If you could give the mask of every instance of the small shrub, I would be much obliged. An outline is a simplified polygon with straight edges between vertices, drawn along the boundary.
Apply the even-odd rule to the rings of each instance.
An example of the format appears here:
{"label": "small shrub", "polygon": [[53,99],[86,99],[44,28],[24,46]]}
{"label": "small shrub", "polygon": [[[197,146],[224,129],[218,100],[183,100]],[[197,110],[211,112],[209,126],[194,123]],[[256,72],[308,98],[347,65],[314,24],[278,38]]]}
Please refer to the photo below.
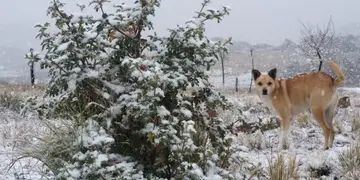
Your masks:
{"label": "small shrub", "polygon": [[255,149],[260,150],[266,147],[266,144],[264,136],[261,132],[262,131],[258,131],[253,134],[250,134],[246,135],[244,141],[245,141],[244,144],[246,144],[247,147],[251,149]]}
{"label": "small shrub", "polygon": [[328,176],[330,175],[332,170],[331,167],[325,164],[323,164],[323,165],[315,167],[316,166],[309,166],[309,171],[311,175],[311,177],[318,178],[322,177],[323,176]]}
{"label": "small shrub", "polygon": [[342,170],[342,174],[344,174],[347,178],[354,179],[360,179],[360,144],[355,144],[357,145],[351,145],[349,149],[340,153],[338,157],[339,157],[339,162],[341,166]]}
{"label": "small shrub", "polygon": [[293,180],[299,179],[299,171],[298,162],[296,161],[296,157],[291,158],[291,156],[288,161],[289,162],[286,162],[282,154],[274,161],[272,161],[270,157],[268,160],[269,166],[268,172],[269,170],[269,178],[272,180],[284,180],[295,179]]}
{"label": "small shrub", "polygon": [[[209,82],[206,73],[217,61],[218,53],[227,52],[227,45],[231,43],[231,39],[215,42],[205,36],[205,22],[213,20],[220,22],[224,16],[228,15],[229,8],[224,6],[219,10],[205,10],[211,1],[204,0],[201,9],[192,20],[171,30],[168,37],[160,37],[156,35],[144,35],[144,31],[153,29],[152,23],[149,19],[155,15],[155,11],[160,5],[160,1],[135,1],[130,8],[124,3],[115,5],[114,12],[106,12],[102,8],[108,3],[114,5],[109,1],[93,1],[87,6],[79,6],[80,10],[90,8],[101,12],[101,18],[90,15],[78,15],[65,13],[65,4],[55,0],[50,3],[48,11],[53,21],[37,25],[39,32],[37,36],[42,42],[43,49],[41,53],[33,53],[32,48],[26,56],[30,63],[40,63],[41,67],[49,70],[49,79],[44,96],[27,100],[21,112],[36,111],[42,119],[65,119],[74,123],[73,130],[62,136],[70,138],[64,140],[56,138],[47,146],[39,148],[38,154],[54,153],[49,160],[58,179],[206,179],[208,174],[216,179],[233,177],[228,169],[232,151],[230,133],[223,121],[218,118],[217,108],[226,109],[228,103],[223,95],[215,91]],[[49,149],[60,145],[63,149]],[[49,30],[56,27],[57,31]]]}
{"label": "small shrub", "polygon": [[329,176],[332,172],[333,170],[332,165],[330,160],[329,162],[329,158],[328,154],[319,151],[318,153],[312,153],[312,154],[308,156],[307,166],[307,170],[310,174],[310,177],[316,178],[320,178],[324,176]]}

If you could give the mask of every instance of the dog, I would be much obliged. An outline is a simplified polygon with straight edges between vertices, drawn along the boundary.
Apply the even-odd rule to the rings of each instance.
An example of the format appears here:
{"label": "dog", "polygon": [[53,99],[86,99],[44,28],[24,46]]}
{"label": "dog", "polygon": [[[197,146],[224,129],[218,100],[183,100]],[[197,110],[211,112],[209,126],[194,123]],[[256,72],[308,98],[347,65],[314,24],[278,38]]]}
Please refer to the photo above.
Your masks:
{"label": "dog", "polygon": [[314,118],[322,128],[325,139],[324,150],[331,148],[334,140],[335,134],[333,124],[333,120],[336,106],[339,98],[335,89],[344,82],[345,76],[338,64],[332,62],[327,62],[328,66],[335,72],[335,78],[324,72],[312,72],[299,74],[291,78],[283,79],[277,78],[277,68],[272,69],[267,73],[262,73],[256,69],[252,70],[252,74],[254,79],[256,92],[259,97],[265,105],[280,117],[280,131],[278,149],[280,150],[285,149],[284,144],[290,128],[290,122],[293,116],[310,109]]}

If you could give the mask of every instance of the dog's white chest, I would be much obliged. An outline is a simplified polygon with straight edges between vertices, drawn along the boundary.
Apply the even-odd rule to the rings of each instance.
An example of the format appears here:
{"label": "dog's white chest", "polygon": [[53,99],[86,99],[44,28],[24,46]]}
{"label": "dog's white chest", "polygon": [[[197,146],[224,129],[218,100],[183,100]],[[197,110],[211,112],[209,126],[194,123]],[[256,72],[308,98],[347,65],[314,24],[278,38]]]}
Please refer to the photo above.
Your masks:
{"label": "dog's white chest", "polygon": [[265,106],[269,108],[270,111],[274,112],[274,108],[271,97],[267,96],[262,96],[260,97]]}

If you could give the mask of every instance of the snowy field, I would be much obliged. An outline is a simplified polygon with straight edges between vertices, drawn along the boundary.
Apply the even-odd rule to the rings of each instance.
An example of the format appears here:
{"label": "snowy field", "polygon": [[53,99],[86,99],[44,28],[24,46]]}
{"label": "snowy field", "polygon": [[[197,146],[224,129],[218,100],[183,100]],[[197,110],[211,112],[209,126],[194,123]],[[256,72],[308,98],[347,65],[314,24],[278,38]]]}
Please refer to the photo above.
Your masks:
{"label": "snowy field", "polygon": [[[216,88],[230,88],[235,89],[236,79],[237,77],[238,79],[238,88],[248,88],[250,84],[251,73],[240,74],[240,75],[236,73],[225,73],[225,82],[223,87],[222,80],[223,82],[221,70],[215,70],[211,72],[209,80]],[[231,68],[230,71],[231,72],[232,72]]]}
{"label": "snowy field", "polygon": [[[360,88],[340,88],[341,96],[349,96],[351,100],[351,107],[344,109],[338,109],[335,119],[335,126],[338,131],[335,137],[334,147],[326,151],[322,150],[324,140],[321,128],[317,124],[308,113],[297,116],[292,122],[289,138],[289,149],[277,153],[278,135],[278,128],[262,132],[258,131],[252,134],[247,134],[235,129],[242,123],[234,123],[234,141],[233,146],[239,150],[233,156],[244,162],[243,167],[232,167],[234,171],[240,172],[247,171],[246,173],[254,175],[252,179],[267,179],[269,172],[269,163],[273,162],[281,153],[287,161],[290,158],[296,157],[300,179],[309,179],[312,175],[313,179],[318,179],[322,176],[326,179],[346,179],[341,177],[343,170],[339,160],[339,153],[345,152],[359,140],[360,124],[355,123],[360,121],[360,113],[358,105],[360,105]],[[11,107],[4,103],[9,101],[8,94],[19,97],[22,99],[30,95],[42,93],[38,90],[30,89],[26,90],[22,89],[17,91],[13,89],[11,91],[7,89],[0,91],[0,96],[7,96],[4,98],[0,98],[2,106],[7,106],[0,108],[0,130],[1,134],[0,139],[0,179],[6,179],[10,180],[21,179],[25,180],[52,179],[50,174],[43,175],[41,169],[45,167],[41,162],[33,158],[25,158],[19,159],[19,153],[27,152],[26,147],[35,147],[41,145],[41,141],[46,141],[45,135],[49,128],[33,115],[29,115],[25,117],[21,116],[16,108]],[[245,119],[247,123],[256,122],[268,122],[275,116],[269,113],[262,105],[258,98],[252,93],[247,92],[249,84],[250,74],[246,74],[238,76],[228,75],[224,88],[222,84],[221,72],[214,72],[210,80],[213,85],[224,93],[230,101],[234,104],[234,108],[224,112],[220,112],[219,116],[223,119],[225,123],[230,124],[241,118]],[[239,77],[239,86],[240,90],[236,93],[234,89],[236,77]],[[10,102],[16,103],[16,98]],[[40,159],[43,156],[37,155]],[[32,153],[28,156],[34,156]],[[7,95],[3,94],[7,91]]]}

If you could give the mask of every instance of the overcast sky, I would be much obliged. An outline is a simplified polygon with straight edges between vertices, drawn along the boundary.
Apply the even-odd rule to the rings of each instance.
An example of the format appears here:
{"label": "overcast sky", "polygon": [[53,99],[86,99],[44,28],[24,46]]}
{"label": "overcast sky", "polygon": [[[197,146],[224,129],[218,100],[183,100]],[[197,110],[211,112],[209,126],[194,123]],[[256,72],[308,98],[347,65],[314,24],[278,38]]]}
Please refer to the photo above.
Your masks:
{"label": "overcast sky", "polygon": [[[210,24],[208,27],[208,34],[212,36],[231,36],[236,40],[241,40],[253,43],[260,43],[279,44],[286,38],[297,40],[300,30],[299,20],[306,23],[325,25],[331,14],[338,33],[343,27],[350,26],[354,26],[360,22],[360,0],[255,0],[213,0],[212,7],[216,8],[222,5],[229,5],[232,9],[230,16],[225,19],[221,24]],[[29,47],[34,45],[34,38],[37,31],[32,27],[37,23],[42,23],[49,20],[45,15],[49,0],[5,0],[0,7],[0,45],[10,45],[28,49]],[[177,24],[182,23],[192,17],[194,11],[198,10],[200,6],[201,0],[163,0],[161,7],[157,12],[155,26],[160,34],[166,33],[166,28],[173,27]],[[90,0],[61,0],[69,4],[68,11],[77,11],[76,2],[86,3]]]}

